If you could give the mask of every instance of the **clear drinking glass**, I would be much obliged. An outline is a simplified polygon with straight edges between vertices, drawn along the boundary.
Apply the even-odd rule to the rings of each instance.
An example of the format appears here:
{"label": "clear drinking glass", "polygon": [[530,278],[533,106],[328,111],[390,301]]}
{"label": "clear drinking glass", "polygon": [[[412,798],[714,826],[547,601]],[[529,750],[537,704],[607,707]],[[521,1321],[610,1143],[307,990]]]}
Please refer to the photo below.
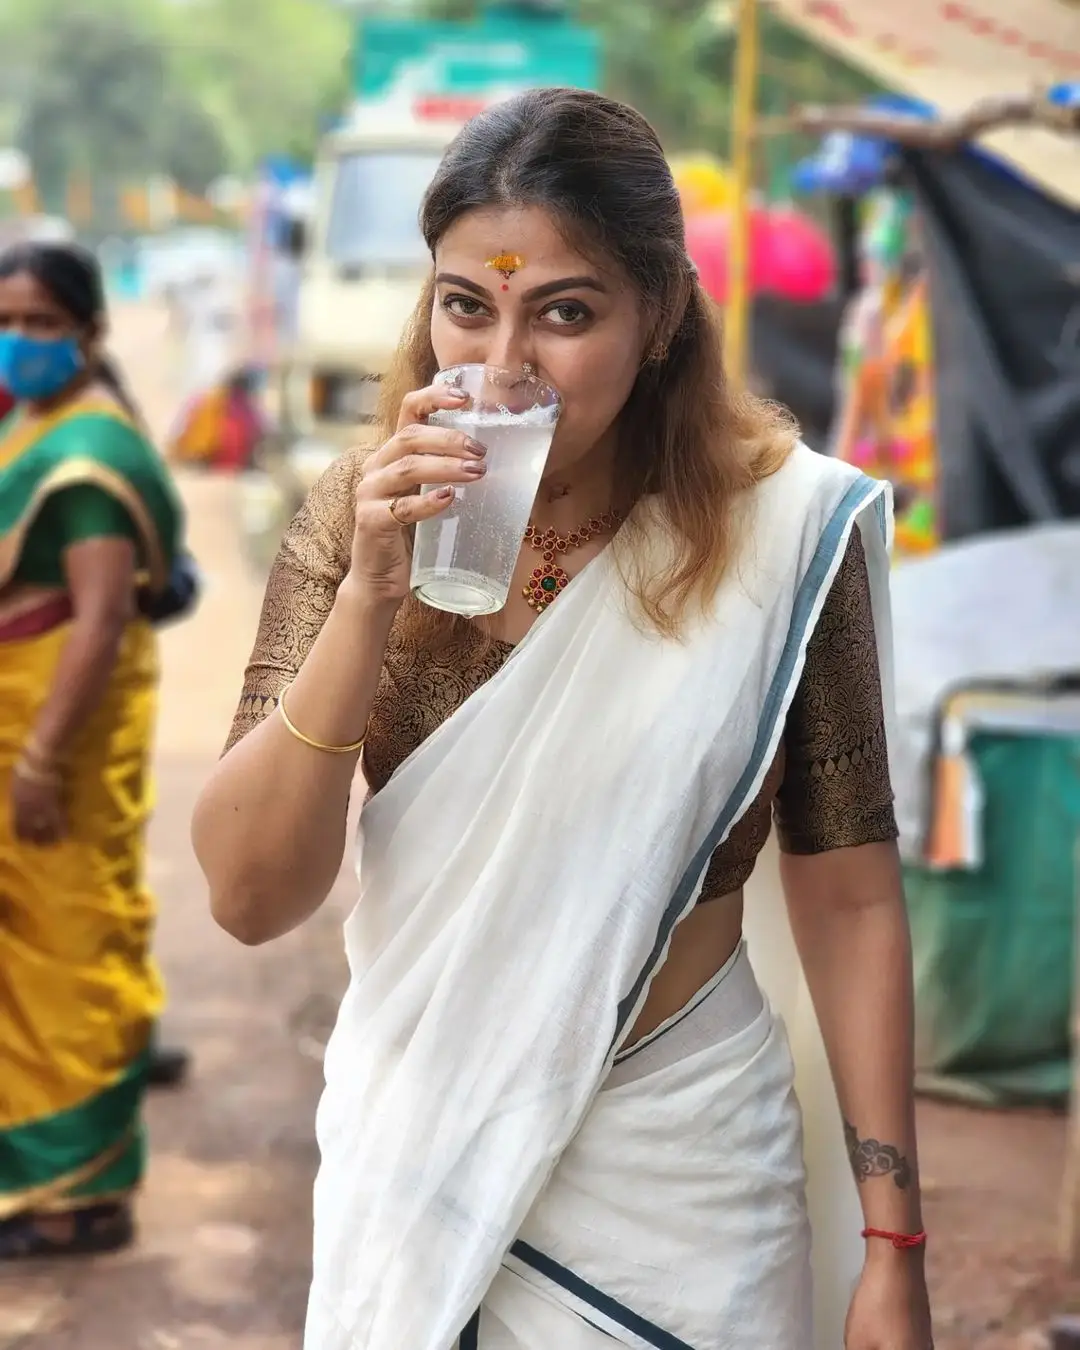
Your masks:
{"label": "clear drinking glass", "polygon": [[[428,418],[430,424],[455,428],[485,445],[487,473],[475,483],[456,485],[455,501],[441,514],[415,526],[410,588],[417,598],[437,609],[470,616],[497,612],[506,602],[513,573],[562,407],[558,392],[534,376],[485,365],[461,365],[441,371],[435,381],[464,390],[471,402],[459,409],[439,410]],[[437,484],[424,485],[423,492],[441,486]]]}

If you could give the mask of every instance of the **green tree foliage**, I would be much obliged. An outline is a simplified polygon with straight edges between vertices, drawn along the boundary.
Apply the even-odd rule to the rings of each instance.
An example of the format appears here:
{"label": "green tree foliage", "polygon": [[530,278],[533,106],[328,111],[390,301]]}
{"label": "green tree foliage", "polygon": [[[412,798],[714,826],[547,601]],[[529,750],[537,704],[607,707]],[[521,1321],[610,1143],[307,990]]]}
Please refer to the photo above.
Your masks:
{"label": "green tree foliage", "polygon": [[236,168],[248,167],[268,152],[310,154],[330,113],[339,113],[348,90],[350,52],[354,21],[346,9],[327,0],[173,0],[156,0],[169,11],[169,42],[175,75],[185,88],[198,91],[199,102],[213,110]]}
{"label": "green tree foliage", "polygon": [[70,178],[81,175],[106,184],[166,173],[190,191],[201,191],[224,171],[244,171],[270,152],[310,153],[329,114],[340,109],[347,89],[347,58],[354,21],[330,0],[0,0],[0,144],[13,138],[28,152],[47,203],[56,210]]}
{"label": "green tree foliage", "polygon": [[221,126],[215,118],[184,89],[170,88],[162,103],[163,125],[155,168],[189,193],[202,194],[216,180],[226,174],[232,166],[232,160]]}
{"label": "green tree foliage", "polygon": [[[16,137],[31,154],[40,184],[53,205],[72,174],[112,183],[163,172],[195,192],[225,171],[242,172],[270,152],[310,156],[325,124],[341,110],[349,94],[349,56],[355,24],[368,11],[455,20],[472,18],[491,6],[488,0],[0,0],[0,145]],[[669,148],[727,151],[730,125],[730,77],[734,48],[729,5],[716,0],[568,0],[565,12],[598,29],[604,40],[606,89],[638,105],[656,125]],[[770,113],[784,112],[793,102],[859,98],[872,87],[869,81],[813,47],[764,11],[761,104]],[[805,147],[772,142],[761,159],[770,178],[783,177],[778,164]]]}
{"label": "green tree foliage", "polygon": [[71,173],[114,175],[126,171],[149,173],[156,167],[163,137],[160,110],[167,60],[154,31],[119,14],[67,9],[62,0],[44,0],[42,22],[27,31],[22,40],[30,67],[17,118],[18,140],[30,156],[47,200],[60,196]]}

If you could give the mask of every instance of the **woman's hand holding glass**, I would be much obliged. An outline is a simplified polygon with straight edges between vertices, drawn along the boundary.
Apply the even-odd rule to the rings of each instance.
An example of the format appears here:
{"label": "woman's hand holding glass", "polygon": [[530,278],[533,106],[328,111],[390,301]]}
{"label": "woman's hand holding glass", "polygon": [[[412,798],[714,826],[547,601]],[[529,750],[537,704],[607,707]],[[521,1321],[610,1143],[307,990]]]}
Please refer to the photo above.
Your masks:
{"label": "woman's hand holding glass", "polygon": [[[365,461],[355,497],[355,523],[349,579],[371,600],[400,602],[409,592],[411,557],[406,527],[439,515],[454,501],[454,485],[476,481],[486,470],[484,447],[456,430],[428,425],[426,419],[437,410],[461,408],[468,396],[448,386],[434,385],[407,395],[403,402],[395,434]],[[436,483],[445,485],[422,494],[420,487]]]}

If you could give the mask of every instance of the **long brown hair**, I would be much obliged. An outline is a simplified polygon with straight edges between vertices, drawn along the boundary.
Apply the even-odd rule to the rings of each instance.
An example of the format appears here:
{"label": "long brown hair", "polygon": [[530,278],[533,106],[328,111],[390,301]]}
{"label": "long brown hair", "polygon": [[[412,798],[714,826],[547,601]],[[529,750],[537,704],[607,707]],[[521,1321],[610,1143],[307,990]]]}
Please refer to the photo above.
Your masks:
{"label": "long brown hair", "polygon": [[[624,579],[649,623],[666,636],[677,635],[688,612],[712,598],[736,547],[737,504],[748,488],[780,467],[798,436],[792,419],[775,406],[732,389],[725,376],[719,314],[701,287],[687,252],[680,198],[656,133],[636,110],[597,94],[575,89],[541,89],[496,104],[469,122],[451,144],[424,199],[420,225],[432,252],[450,226],[471,209],[515,206],[540,207],[552,214],[575,245],[620,266],[636,286],[651,326],[651,337],[636,384],[623,411],[616,455],[614,507],[626,512],[647,494],[656,498],[677,542],[671,565],[658,574],[647,564],[648,551],[635,547],[635,532],[647,527],[633,516],[620,532],[616,554]],[[406,392],[429,384],[438,370],[429,330],[435,283],[429,278],[383,386],[381,417],[389,435]]]}

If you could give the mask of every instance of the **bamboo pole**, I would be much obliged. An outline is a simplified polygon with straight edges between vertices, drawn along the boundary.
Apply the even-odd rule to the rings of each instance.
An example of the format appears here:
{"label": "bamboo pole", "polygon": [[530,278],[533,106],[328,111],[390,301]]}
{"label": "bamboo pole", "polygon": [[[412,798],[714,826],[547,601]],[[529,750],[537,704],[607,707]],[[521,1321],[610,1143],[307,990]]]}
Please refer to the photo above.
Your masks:
{"label": "bamboo pole", "polygon": [[745,383],[749,372],[750,270],[750,218],[754,155],[755,121],[760,54],[759,50],[760,36],[758,0],[739,0],[732,117],[732,198],[729,246],[725,341],[728,373],[737,384]]}
{"label": "bamboo pole", "polygon": [[758,118],[754,130],[758,137],[788,134],[794,131],[823,135],[836,131],[871,137],[914,148],[950,150],[967,144],[995,130],[1010,127],[1035,127],[1065,135],[1080,133],[1080,105],[1054,105],[1042,94],[981,99],[961,113],[928,119],[909,114],[884,111],[859,105],[801,105],[790,114]]}

